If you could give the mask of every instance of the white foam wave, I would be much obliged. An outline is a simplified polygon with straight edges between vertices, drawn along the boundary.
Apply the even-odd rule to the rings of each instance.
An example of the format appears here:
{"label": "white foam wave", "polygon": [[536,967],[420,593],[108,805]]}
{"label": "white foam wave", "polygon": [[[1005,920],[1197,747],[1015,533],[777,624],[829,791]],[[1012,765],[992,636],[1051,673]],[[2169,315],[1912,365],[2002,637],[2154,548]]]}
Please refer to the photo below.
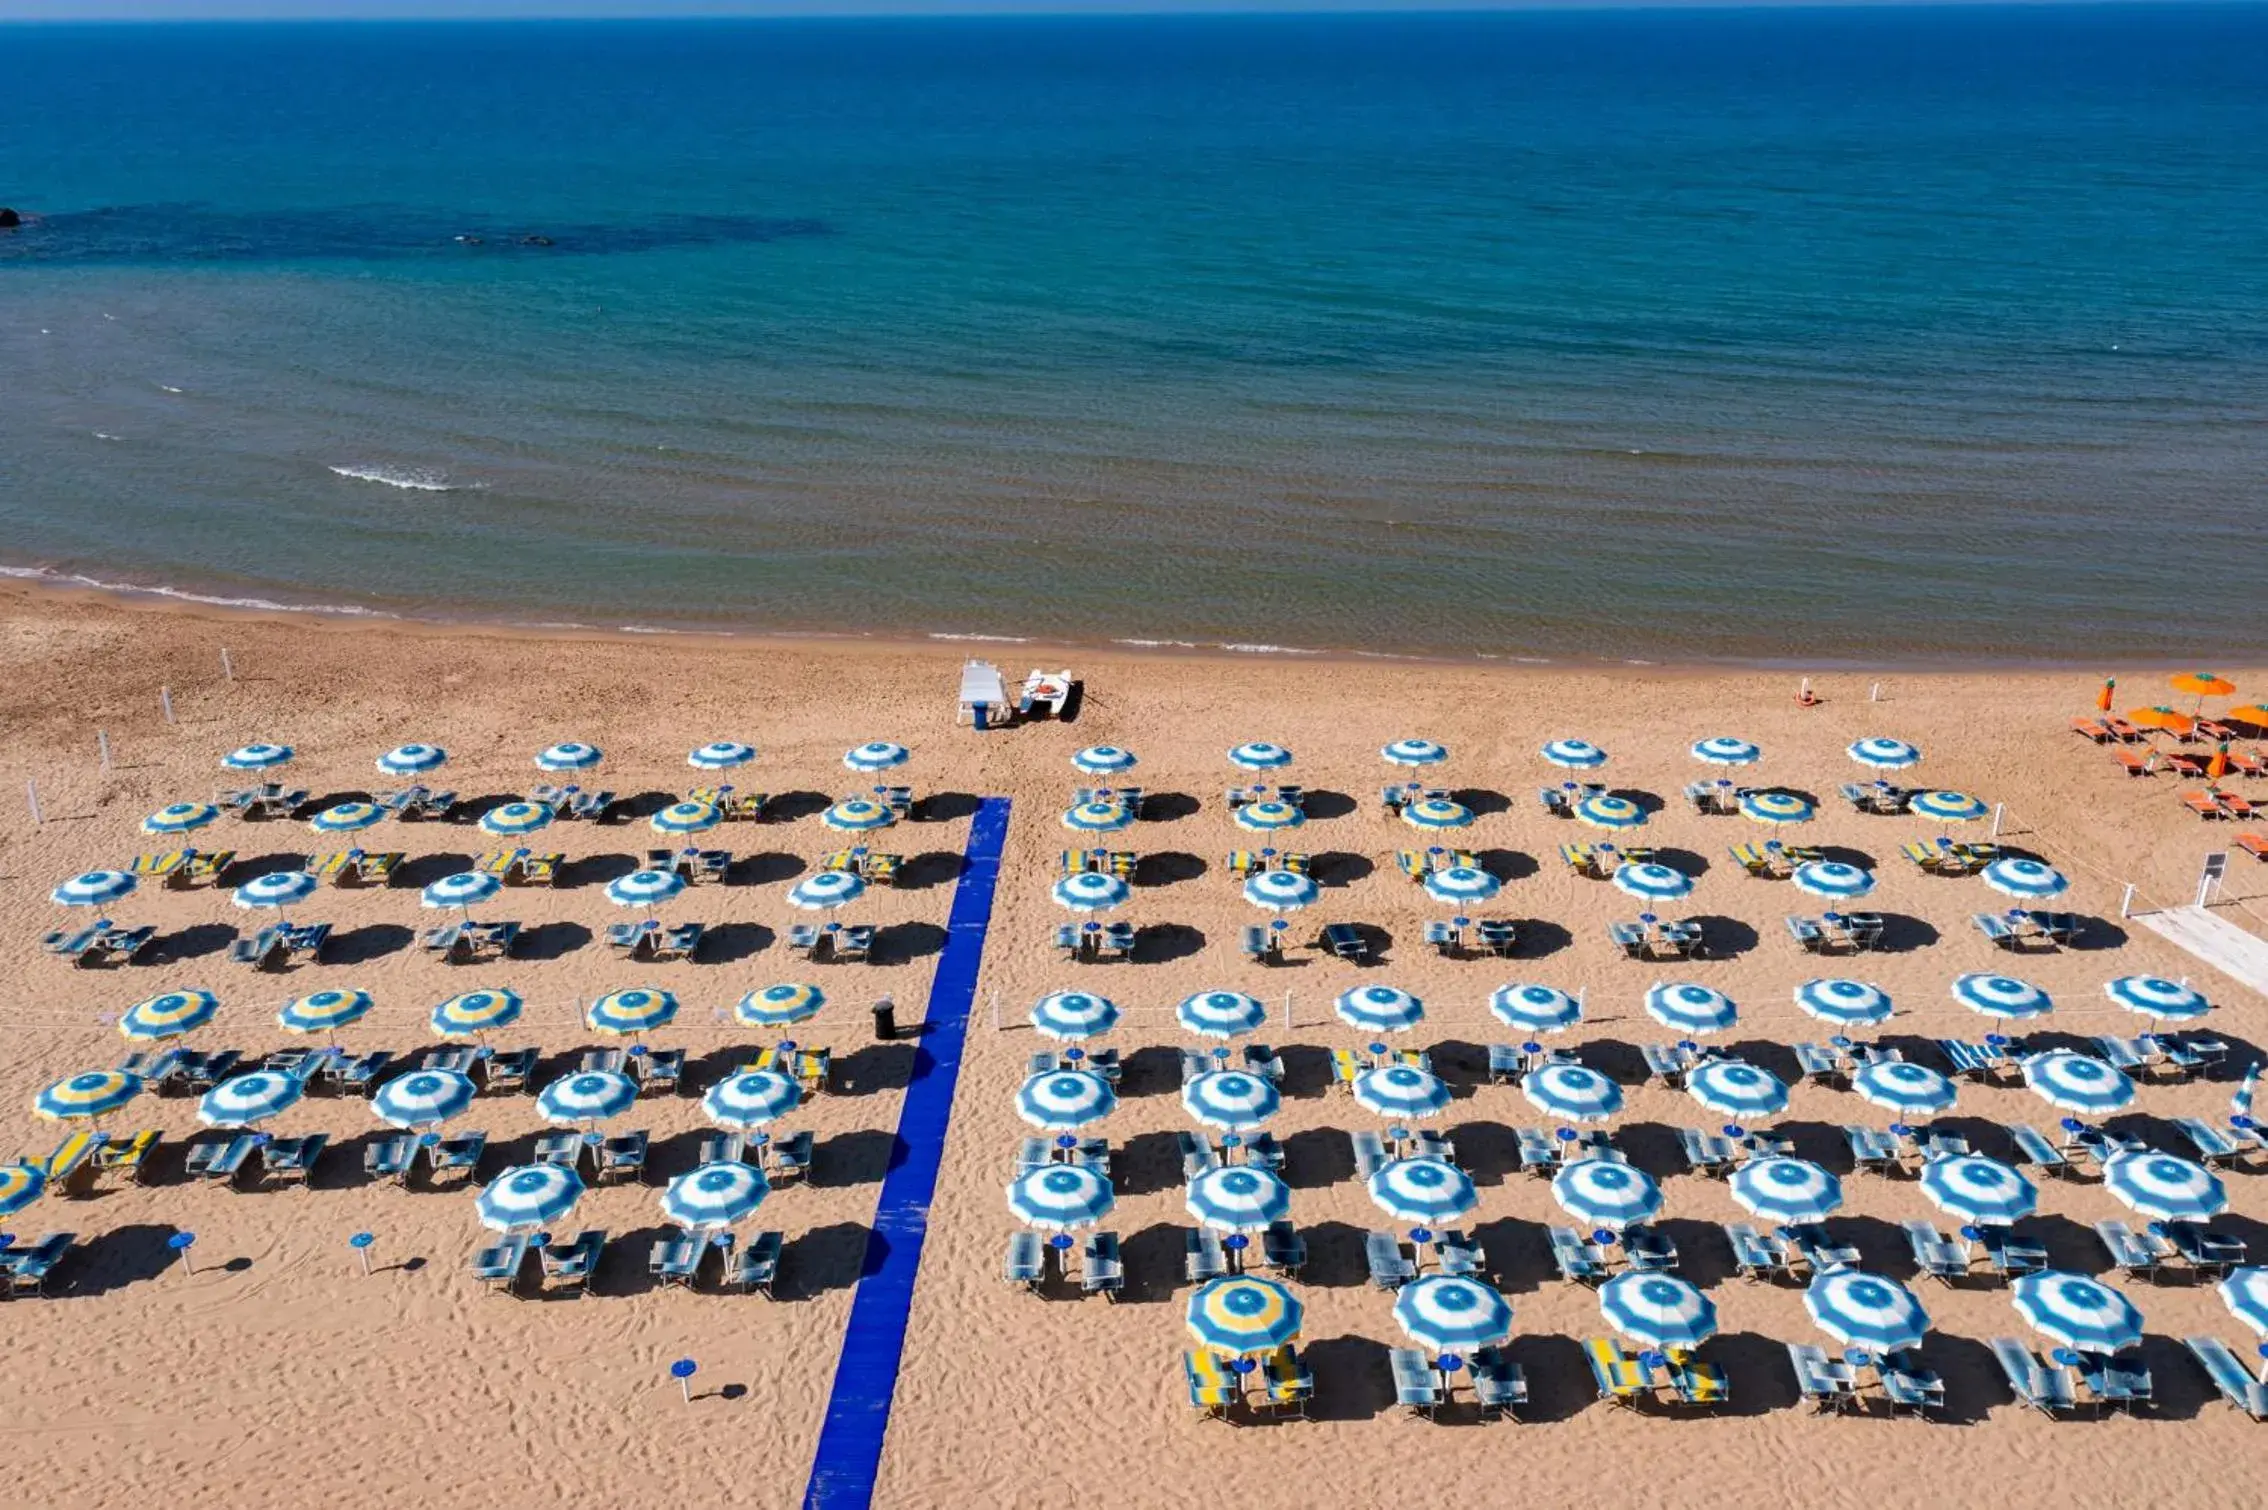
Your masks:
{"label": "white foam wave", "polygon": [[927,633],[927,638],[938,641],[998,643],[1020,644],[1033,642],[1029,637],[1024,637],[967,633],[932,632]]}
{"label": "white foam wave", "polygon": [[94,438],[106,441],[119,441],[121,437],[112,433],[97,430],[92,432]]}
{"label": "white foam wave", "polygon": [[343,478],[374,483],[405,490],[432,492],[450,492],[462,490],[477,490],[482,484],[467,484],[454,482],[444,473],[430,469],[397,468],[375,465],[331,465],[327,470]]}
{"label": "white foam wave", "polygon": [[181,394],[185,391],[180,387],[168,384],[161,383],[157,385],[163,392],[177,395]]}
{"label": "white foam wave", "polygon": [[268,599],[207,594],[166,586],[114,581],[37,567],[19,567],[0,564],[0,576],[43,583],[52,586],[67,586],[132,596],[151,597],[224,608],[274,612],[315,614],[336,617],[398,619],[399,615],[351,604],[291,603]]}
{"label": "white foam wave", "polygon": [[1263,655],[1318,655],[1324,653],[1318,650],[1261,643],[1232,643],[1222,643],[1217,648],[1233,653]]}
{"label": "white foam wave", "polygon": [[1183,648],[1192,649],[1201,648],[1197,642],[1177,640],[1132,638],[1116,638],[1110,643],[1141,648]]}

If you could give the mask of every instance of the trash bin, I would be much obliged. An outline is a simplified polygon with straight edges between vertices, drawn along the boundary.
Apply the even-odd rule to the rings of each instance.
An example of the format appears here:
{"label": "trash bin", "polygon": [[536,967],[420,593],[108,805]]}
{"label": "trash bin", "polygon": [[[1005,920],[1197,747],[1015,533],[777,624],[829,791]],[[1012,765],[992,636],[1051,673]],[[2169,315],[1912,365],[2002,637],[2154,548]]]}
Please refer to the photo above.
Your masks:
{"label": "trash bin", "polygon": [[872,1006],[874,1036],[876,1040],[887,1041],[895,1038],[894,999],[888,995],[875,1001]]}

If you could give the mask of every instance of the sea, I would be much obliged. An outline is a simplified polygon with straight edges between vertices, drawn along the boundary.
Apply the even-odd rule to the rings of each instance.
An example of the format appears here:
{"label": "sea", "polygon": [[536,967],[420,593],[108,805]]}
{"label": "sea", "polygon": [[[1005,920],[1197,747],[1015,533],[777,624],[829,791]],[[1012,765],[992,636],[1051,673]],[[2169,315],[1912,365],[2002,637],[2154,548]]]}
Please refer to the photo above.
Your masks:
{"label": "sea", "polygon": [[1256,653],[1792,665],[2230,662],[2268,649],[2268,8],[2142,5],[1543,12],[1449,15],[0,27],[0,199],[26,220],[0,236],[0,570],[224,602],[521,625],[1230,648]]}

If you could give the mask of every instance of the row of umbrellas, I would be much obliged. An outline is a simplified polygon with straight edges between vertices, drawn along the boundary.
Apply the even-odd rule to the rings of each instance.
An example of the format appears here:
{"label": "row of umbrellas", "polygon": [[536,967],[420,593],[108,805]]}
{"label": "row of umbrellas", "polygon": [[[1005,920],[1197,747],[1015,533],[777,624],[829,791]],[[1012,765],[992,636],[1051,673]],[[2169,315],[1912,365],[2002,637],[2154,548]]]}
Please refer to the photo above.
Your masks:
{"label": "row of umbrellas", "polygon": [[[374,764],[379,773],[391,776],[423,775],[439,769],[450,760],[446,748],[430,743],[408,743],[379,755]],[[599,767],[606,757],[597,746],[581,741],[564,741],[545,748],[533,758],[539,770],[556,773],[587,771]],[[287,765],[297,757],[293,747],[275,742],[254,742],[221,757],[221,767],[238,772],[265,772]],[[685,762],[694,769],[707,771],[730,770],[752,763],[758,756],[754,745],[730,740],[712,742],[689,751]],[[900,766],[911,758],[906,746],[888,741],[874,741],[853,748],[842,757],[845,768],[867,774]]]}
{"label": "row of umbrellas", "polygon": [[[1891,770],[1908,768],[1922,761],[1921,750],[1908,742],[1884,736],[1858,739],[1846,749],[1849,758],[1868,769]],[[1732,767],[1752,765],[1764,757],[1760,745],[1734,736],[1718,736],[1699,740],[1690,747],[1691,757],[1704,764]],[[1547,763],[1568,770],[1595,770],[1608,764],[1608,751],[1593,743],[1577,738],[1549,740],[1538,752]],[[1448,758],[1448,749],[1431,739],[1400,739],[1381,748],[1380,757],[1389,765],[1414,768],[1440,764]],[[1257,741],[1234,746],[1228,753],[1228,762],[1244,770],[1278,770],[1294,763],[1290,749],[1271,742]],[[1090,774],[1113,774],[1130,769],[1137,763],[1132,752],[1112,746],[1096,746],[1079,752],[1071,758],[1074,768]]]}
{"label": "row of umbrellas", "polygon": [[[510,801],[487,809],[475,822],[480,831],[499,838],[522,838],[543,830],[558,818],[554,806],[538,801]],[[653,831],[673,837],[709,832],[724,821],[723,810],[713,802],[691,799],[662,807],[647,820]],[[356,799],[325,808],[307,821],[311,830],[321,835],[344,835],[372,829],[390,816],[388,808]],[[222,810],[208,802],[184,802],[167,806],[146,816],[139,825],[146,834],[173,837],[194,832],[218,820]],[[891,825],[896,817],[887,805],[861,797],[848,797],[822,812],[821,823],[840,832],[865,832]],[[116,895],[84,898],[94,905],[116,899]],[[119,872],[97,872],[106,877]]]}

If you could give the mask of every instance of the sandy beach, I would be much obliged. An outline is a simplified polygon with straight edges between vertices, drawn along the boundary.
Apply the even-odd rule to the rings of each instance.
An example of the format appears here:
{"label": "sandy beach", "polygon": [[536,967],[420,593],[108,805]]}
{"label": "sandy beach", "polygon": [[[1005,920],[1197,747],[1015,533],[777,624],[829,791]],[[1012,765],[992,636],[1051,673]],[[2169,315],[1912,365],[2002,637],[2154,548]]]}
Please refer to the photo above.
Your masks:
{"label": "sandy beach", "polygon": [[[761,1041],[724,1010],[751,988],[809,979],[831,1002],[798,1036],[834,1048],[838,1083],[783,1124],[818,1135],[812,1179],[773,1191],[760,1216],[788,1240],[777,1299],[655,1287],[645,1271],[660,1182],[694,1164],[699,1096],[642,1101],[623,1124],[651,1129],[656,1183],[595,1188],[572,1219],[613,1239],[588,1298],[512,1300],[473,1282],[474,1195],[368,1182],[359,1151],[378,1126],[362,1100],[310,1095],[277,1128],[333,1137],[310,1189],[223,1191],[184,1178],[195,1099],[143,1097],[116,1121],[167,1135],[150,1182],[46,1199],[8,1225],[80,1237],[52,1295],[7,1306],[9,1424],[25,1504],[429,1504],[475,1492],[498,1503],[602,1506],[801,1502],[916,1050],[871,1040],[865,1006],[882,993],[921,1016],[977,797],[1014,803],[874,1501],[1379,1506],[1518,1498],[1862,1506],[1979,1502],[2108,1506],[2268,1487],[2262,1429],[2223,1406],[2179,1346],[2191,1334],[2255,1346],[2206,1284],[2119,1282],[2145,1314],[2157,1403],[2141,1416],[2051,1423],[2011,1402],[1984,1341],[2031,1335],[1999,1285],[1923,1286],[1946,1423],[1815,1417],[1797,1398],[1782,1344],[1820,1341],[1797,1287],[1738,1280],[1713,1225],[1744,1218],[1722,1183],[1682,1172],[1672,1129],[1722,1120],[1640,1076],[1637,1045],[1669,1038],[1638,1006],[1655,980],[1702,981],[1743,1004],[1733,1044],[1792,1078],[1786,1044],[1831,1031],[1792,1007],[1792,987],[1818,974],[1870,979],[1894,995],[1893,1042],[1982,1034],[1989,1025],[1947,995],[1956,974],[2003,967],[2055,995],[2050,1032],[2135,1034],[2147,1025],[2103,998],[2112,976],[2188,977],[2218,1004],[2206,1026],[2249,1063],[2268,1004],[2118,913],[2128,882],[2142,907],[2190,902],[2201,857],[2229,836],[2181,809],[2174,778],[2130,779],[2065,724],[2091,708],[2099,677],[2073,672],[1851,673],[1817,678],[1820,706],[1797,707],[1794,673],[1076,654],[1086,693],[1078,721],[975,733],[952,723],[960,647],[524,635],[217,614],[7,588],[0,597],[0,931],[12,953],[1,1092],[23,1154],[44,1154],[61,1134],[29,1111],[42,1084],[122,1057],[116,1014],[164,989],[208,987],[225,1003],[198,1047],[292,1048],[273,1015],[289,996],[353,984],[379,1000],[344,1045],[422,1051],[432,1004],[476,985],[510,984],[531,1004],[512,1041],[542,1045],[544,1075],[594,1043],[575,1005],[618,986],[666,986],[686,1009],[654,1042],[684,1046],[700,1090]],[[447,747],[446,784],[468,799],[525,792],[535,750],[567,738],[605,749],[604,783],[627,798],[698,785],[684,752],[717,739],[761,748],[741,784],[785,795],[804,816],[716,831],[742,862],[731,885],[695,887],[663,915],[709,923],[716,945],[696,963],[629,964],[605,949],[602,880],[660,841],[643,822],[555,824],[540,845],[569,855],[568,885],[512,891],[496,909],[542,935],[538,957],[454,968],[425,957],[415,888],[325,889],[294,916],[335,926],[330,962],[257,976],[225,956],[252,919],[219,890],[145,888],[116,911],[167,936],[150,962],[79,971],[39,950],[58,880],[164,846],[138,832],[143,814],[226,786],[219,755],[255,739],[294,745],[290,779],[319,797],[382,788],[372,757],[413,739]],[[1625,1082],[1620,1144],[1662,1182],[1685,1273],[1716,1299],[1733,1404],[1711,1415],[1597,1402],[1578,1344],[1604,1332],[1595,1293],[1553,1275],[1542,1228],[1565,1221],[1544,1182],[1515,1167],[1513,1131],[1548,1119],[1484,1074],[1489,991],[1514,979],[1586,993],[1586,1021],[1556,1040]],[[1314,1420],[1202,1422],[1185,1405],[1179,1095],[1173,1003],[1207,987],[1261,996],[1288,1069],[1279,1135],[1311,1261],[1302,1280]],[[1458,1098],[1441,1122],[1481,1190],[1474,1217],[1534,1399],[1521,1424],[1403,1416],[1387,1375],[1392,1299],[1364,1282],[1361,1234],[1390,1226],[1354,1177],[1345,1131],[1379,1122],[1328,1087],[1328,1051],[1363,1041],[1330,1013],[1337,992],[1380,981],[1425,998],[1424,1046]],[[1126,1009],[1112,1042],[1130,1062],[1110,1121],[1127,1284],[1121,1303],[1017,1293],[999,1280],[1025,1061],[1047,1045],[1024,1024],[1034,999],[1076,986]],[[2010,961],[1969,925],[2005,903],[1973,881],[1922,874],[1898,854],[1927,824],[1855,813],[1836,798],[1852,740],[1883,734],[1924,749],[1918,779],[2006,805],[2003,837],[2064,869],[2088,929],[2079,946]],[[1764,746],[1750,779],[1818,794],[1819,820],[1790,835],[1872,865],[1888,948],[1825,964],[1790,944],[1781,918],[1822,904],[1733,867],[1725,849],[1772,835],[1684,805],[1694,740],[1730,733]],[[1617,958],[1603,932],[1633,901],[1560,865],[1558,845],[1598,837],[1539,809],[1543,741],[1571,735],[1605,746],[1611,787],[1660,800],[1643,838],[1700,880],[1684,912],[1709,919],[1712,958],[1654,965]],[[1292,938],[1344,920],[1384,931],[1383,959],[1360,968],[1299,948],[1276,968],[1246,961],[1237,937],[1257,920],[1222,861],[1255,841],[1228,819],[1229,746],[1256,738],[1295,750],[1323,900],[1293,919]],[[811,814],[871,782],[842,768],[842,751],[873,738],[913,747],[903,774],[940,814],[887,832],[911,884],[874,890],[844,917],[886,928],[875,964],[808,965],[786,953],[787,889],[842,841]],[[1050,945],[1072,751],[1099,743],[1136,749],[1154,815],[1109,843],[1146,857],[1124,918],[1146,930],[1135,963],[1066,963]],[[1462,839],[1506,884],[1481,914],[1523,920],[1518,959],[1444,958],[1419,939],[1444,914],[1393,863],[1420,835],[1380,810],[1381,744],[1416,735],[1452,751],[1431,780],[1469,794],[1481,817]],[[1838,1125],[1889,1120],[1844,1090],[1800,1086],[1781,1130],[1844,1178],[1842,1230],[1882,1272],[1912,1279],[1900,1221],[1936,1217],[1912,1181],[1849,1173]],[[2105,1270],[2091,1224],[2127,1214],[2094,1178],[2043,1180],[2036,1232],[2063,1268]],[[468,823],[394,823],[362,842],[404,852],[419,883],[497,845]],[[245,874],[337,846],[297,822],[226,819],[191,842],[237,850]],[[1994,1123],[2053,1125],[2058,1114],[2022,1087],[1964,1086],[1953,1125],[1999,1156]],[[489,1132],[482,1178],[523,1156],[541,1127],[529,1098],[482,1097],[461,1124]],[[2163,1118],[2227,1113],[2229,1082],[2145,1084],[2134,1125],[2170,1148]],[[2234,855],[2220,911],[2257,933],[2268,916],[2268,868]],[[2268,1257],[2268,1205],[2255,1164],[2229,1174],[2232,1229]],[[2164,668],[2109,668],[2127,706],[2164,701]],[[1001,646],[1010,677],[1065,653]],[[165,1246],[177,1230],[195,1233],[192,1273]],[[665,1370],[696,1358],[690,1408]],[[368,1231],[376,1272],[365,1277],[347,1238]],[[2268,672],[2217,666],[2252,698]]]}

